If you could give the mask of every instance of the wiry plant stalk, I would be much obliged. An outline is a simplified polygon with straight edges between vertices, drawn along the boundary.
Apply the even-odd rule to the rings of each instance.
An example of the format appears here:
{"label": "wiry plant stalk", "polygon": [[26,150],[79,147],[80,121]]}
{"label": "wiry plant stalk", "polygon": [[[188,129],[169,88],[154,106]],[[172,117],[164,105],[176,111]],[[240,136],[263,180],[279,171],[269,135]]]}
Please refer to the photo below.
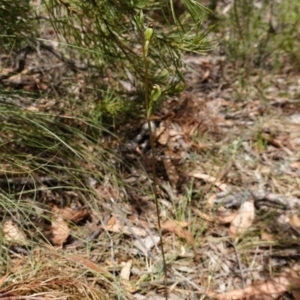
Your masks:
{"label": "wiry plant stalk", "polygon": [[150,23],[147,28],[144,35],[142,35],[143,43],[142,42],[143,54],[143,60],[145,72],[144,83],[145,98],[145,102],[147,121],[150,139],[151,148],[152,164],[153,190],[156,209],[157,218],[159,235],[160,239],[160,245],[163,263],[164,276],[165,292],[165,299],[168,299],[167,276],[167,266],[165,256],[162,234],[161,226],[160,211],[158,202],[157,191],[156,163],[154,140],[151,124],[151,115],[153,106],[155,101],[160,97],[161,93],[160,87],[158,85],[154,85],[149,102],[149,83],[148,66],[148,62],[147,58],[150,42],[153,35],[153,25],[154,24]]}

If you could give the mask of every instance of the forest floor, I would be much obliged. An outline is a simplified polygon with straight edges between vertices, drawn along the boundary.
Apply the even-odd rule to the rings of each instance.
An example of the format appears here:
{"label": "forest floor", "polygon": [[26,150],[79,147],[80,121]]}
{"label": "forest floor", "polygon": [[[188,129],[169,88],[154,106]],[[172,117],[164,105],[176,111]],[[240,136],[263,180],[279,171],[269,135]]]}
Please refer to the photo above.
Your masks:
{"label": "forest floor", "polygon": [[[204,56],[190,55],[185,56],[187,88],[180,96],[167,99],[153,116],[153,126],[155,133],[159,204],[168,277],[165,283],[157,224],[157,219],[152,190],[152,169],[147,126],[142,123],[134,124],[130,122],[110,134],[105,134],[98,143],[91,145],[80,135],[76,141],[89,153],[96,153],[101,146],[100,160],[87,159],[80,163],[83,171],[63,173],[69,162],[58,160],[59,152],[50,160],[48,154],[45,165],[57,164],[64,165],[59,174],[43,175],[42,168],[32,171],[29,176],[17,176],[7,178],[5,170],[9,169],[8,160],[3,161],[0,185],[7,195],[13,193],[10,188],[15,188],[14,200],[3,197],[4,201],[16,201],[18,208],[26,206],[26,214],[21,214],[16,208],[5,214],[1,209],[2,225],[2,256],[6,258],[6,265],[1,261],[0,282],[0,299],[165,299],[164,290],[167,282],[170,299],[300,299],[300,115],[300,74],[287,67],[275,73],[253,67],[244,79],[225,56],[213,51]],[[27,120],[36,113],[41,119],[56,110],[56,118],[77,130],[83,123],[71,106],[66,109],[57,98],[38,98],[32,103],[25,97],[4,100],[15,108],[14,117]],[[20,74],[9,74],[10,70],[2,70],[1,81],[8,86],[29,91],[33,89],[46,90],[48,85],[42,81],[43,72],[36,76],[29,64]],[[1,139],[9,153],[22,152],[24,163],[32,159],[36,154],[7,141],[10,135],[2,131]],[[12,117],[5,116],[2,107],[3,121],[7,127]],[[80,180],[89,186],[89,190],[82,190]],[[105,159],[106,168],[101,165],[101,159]],[[72,179],[76,178],[76,184],[71,185]]]}

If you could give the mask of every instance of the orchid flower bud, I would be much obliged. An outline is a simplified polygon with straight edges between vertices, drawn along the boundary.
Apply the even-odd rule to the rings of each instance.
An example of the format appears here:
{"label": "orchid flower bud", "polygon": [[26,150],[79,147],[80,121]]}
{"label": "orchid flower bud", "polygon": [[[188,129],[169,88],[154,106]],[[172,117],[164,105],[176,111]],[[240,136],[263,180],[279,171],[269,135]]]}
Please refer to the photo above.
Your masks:
{"label": "orchid flower bud", "polygon": [[149,23],[149,24],[145,32],[145,53],[147,57],[147,55],[149,46],[151,38],[152,38],[154,32],[153,27],[153,23]]}
{"label": "orchid flower bud", "polygon": [[149,107],[147,113],[147,117],[150,118],[151,116],[154,103],[155,102],[158,100],[161,95],[161,89],[159,85],[155,84],[154,86],[153,84],[153,88],[151,92],[150,99]]}
{"label": "orchid flower bud", "polygon": [[152,37],[154,32],[153,27],[153,23],[149,23],[147,28],[145,32],[145,39],[146,41],[150,41]]}
{"label": "orchid flower bud", "polygon": [[161,96],[161,89],[159,85],[155,84],[154,86],[153,84],[153,89],[152,89],[150,98],[150,102],[154,102],[158,100],[157,99]]}

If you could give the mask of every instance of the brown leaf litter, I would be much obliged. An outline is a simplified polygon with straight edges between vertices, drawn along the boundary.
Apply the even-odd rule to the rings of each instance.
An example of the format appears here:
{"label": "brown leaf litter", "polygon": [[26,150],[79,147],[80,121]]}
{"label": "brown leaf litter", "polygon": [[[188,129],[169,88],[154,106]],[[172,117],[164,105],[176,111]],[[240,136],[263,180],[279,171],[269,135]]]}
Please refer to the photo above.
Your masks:
{"label": "brown leaf litter", "polygon": [[52,212],[55,214],[61,215],[63,218],[76,224],[77,224],[83,220],[85,220],[89,217],[89,213],[87,209],[85,208],[71,209],[73,208],[69,207],[58,208],[55,204],[52,208]]}
{"label": "brown leaf litter", "polygon": [[[299,86],[295,75],[294,83],[287,82],[285,74],[272,78],[265,76],[263,84],[271,87],[263,91],[266,99],[254,93],[252,89],[240,92],[234,78],[221,74],[225,57],[210,55],[204,57],[188,56],[198,72],[189,73],[192,92],[185,92],[178,98],[168,99],[160,113],[153,117],[156,124],[155,140],[159,167],[164,167],[165,173],[158,172],[159,201],[163,220],[167,220],[162,225],[167,252],[170,299],[202,299],[206,294],[215,299],[272,299],[289,292],[298,300],[300,286],[297,274],[284,272],[292,265],[295,272],[299,272],[299,175],[299,124],[297,99],[283,99],[280,95],[285,92],[290,97],[298,97],[296,92],[292,94],[289,85]],[[115,161],[111,164],[123,176],[120,181],[127,184],[126,188],[111,184],[114,180],[113,176],[100,174],[102,179],[90,185],[96,192],[82,201],[75,201],[77,209],[69,203],[60,206],[67,194],[51,192],[44,183],[43,197],[34,201],[44,203],[49,207],[50,239],[55,247],[66,246],[64,250],[49,246],[44,248],[35,247],[30,257],[25,257],[20,268],[19,253],[13,253],[10,245],[27,246],[27,238],[24,232],[22,222],[5,219],[2,226],[4,246],[11,258],[0,280],[0,297],[44,297],[61,298],[67,295],[72,299],[111,299],[117,295],[126,299],[161,299],[160,290],[164,283],[161,279],[159,240],[152,194],[152,177],[140,166],[147,167],[151,160],[148,154],[149,140],[145,129],[142,144],[137,144],[132,158],[127,165]],[[44,90],[50,86],[47,78],[35,74],[31,75],[29,67],[15,74],[14,69],[4,69],[0,76],[8,76],[6,84],[11,88],[16,85],[26,90]],[[54,110],[57,99],[39,99],[39,105],[16,103],[31,112]],[[60,113],[60,118],[74,125],[73,110]],[[89,174],[94,174],[99,162],[90,162],[83,164]],[[74,94],[80,97],[79,86],[84,90],[84,74],[78,74],[78,85]],[[81,234],[79,246],[73,242],[79,237],[73,232],[74,223]],[[178,251],[186,241],[192,249]],[[96,150],[92,145],[85,145],[90,154]],[[5,165],[3,176],[10,167]],[[88,210],[81,202],[91,206]],[[93,175],[88,181],[95,182]],[[111,204],[111,199],[115,199],[115,204]],[[236,243],[232,247],[232,237]],[[135,125],[129,128],[136,131]],[[113,141],[115,149],[118,142]]]}
{"label": "brown leaf litter", "polygon": [[70,230],[68,225],[65,221],[63,217],[60,215],[54,215],[51,220],[51,240],[54,245],[59,246],[63,246],[70,234]]}
{"label": "brown leaf litter", "polygon": [[218,294],[214,292],[208,292],[207,294],[211,297],[217,300],[239,300],[237,299],[244,300],[271,300],[280,296],[285,292],[292,292],[300,289],[300,277],[284,276],[278,276],[280,277],[275,277],[271,279],[263,281],[258,281],[253,283],[249,286],[244,289],[238,289],[222,294]]}
{"label": "brown leaf litter", "polygon": [[183,229],[189,225],[189,222],[179,222],[172,220],[168,220],[162,224],[161,229],[164,231],[172,232],[176,234],[179,237],[186,240],[191,246],[193,250],[195,257],[195,261],[199,261],[200,258],[195,246],[195,243],[194,238],[192,234],[189,230],[185,229]]}

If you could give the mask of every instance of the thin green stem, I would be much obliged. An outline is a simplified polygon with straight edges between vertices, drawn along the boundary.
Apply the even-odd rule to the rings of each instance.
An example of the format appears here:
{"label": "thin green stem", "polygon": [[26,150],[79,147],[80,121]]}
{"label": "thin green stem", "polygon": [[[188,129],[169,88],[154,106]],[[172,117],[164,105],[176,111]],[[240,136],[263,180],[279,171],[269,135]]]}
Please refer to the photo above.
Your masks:
{"label": "thin green stem", "polygon": [[143,48],[143,60],[145,72],[144,82],[145,98],[145,102],[147,122],[149,132],[151,148],[152,164],[153,189],[157,218],[159,235],[160,239],[160,247],[162,256],[163,264],[164,275],[165,295],[165,299],[168,300],[167,276],[167,266],[165,256],[163,241],[161,226],[160,210],[159,207],[157,193],[157,187],[156,166],[156,162],[154,142],[153,134],[151,124],[151,115],[148,116],[149,102],[149,85],[148,64],[147,55],[145,47],[145,41],[144,36],[145,35],[141,34],[143,43],[142,42]]}

